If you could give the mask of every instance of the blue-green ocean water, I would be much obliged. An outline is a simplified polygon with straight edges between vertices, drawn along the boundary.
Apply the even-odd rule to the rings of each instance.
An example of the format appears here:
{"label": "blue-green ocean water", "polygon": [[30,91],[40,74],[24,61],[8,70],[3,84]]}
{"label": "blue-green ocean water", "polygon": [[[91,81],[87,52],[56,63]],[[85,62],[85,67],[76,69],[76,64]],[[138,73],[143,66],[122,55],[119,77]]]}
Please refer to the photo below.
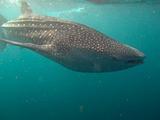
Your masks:
{"label": "blue-green ocean water", "polygon": [[[81,73],[68,70],[60,65],[29,50],[9,45],[4,51],[0,53],[0,120],[160,120],[160,4],[156,3],[152,4],[153,3],[107,4],[99,4],[99,5],[88,2],[72,0],[66,1],[68,0],[56,1],[54,2],[50,0],[46,1],[30,0],[32,8],[37,14],[55,16],[85,24],[98,30],[122,42],[133,46],[143,51],[146,56],[145,64],[126,70],[117,72],[97,74]],[[17,0],[7,0],[7,2],[0,1],[1,8],[0,9],[0,14],[7,18],[9,20],[18,17],[20,14],[19,4],[17,4]]]}

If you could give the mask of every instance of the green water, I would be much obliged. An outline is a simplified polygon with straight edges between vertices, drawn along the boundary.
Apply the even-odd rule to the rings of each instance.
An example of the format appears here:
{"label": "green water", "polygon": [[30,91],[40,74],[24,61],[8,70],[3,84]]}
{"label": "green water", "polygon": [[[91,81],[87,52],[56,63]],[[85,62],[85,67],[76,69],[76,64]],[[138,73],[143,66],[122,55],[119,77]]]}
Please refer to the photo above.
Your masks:
{"label": "green water", "polygon": [[[9,45],[4,51],[0,53],[0,120],[160,120],[160,46],[160,4],[147,4],[143,3],[139,4],[110,4],[98,5],[87,2],[80,1],[62,2],[53,7],[47,5],[47,1],[38,3],[37,0],[33,0],[31,5],[34,11],[39,14],[59,17],[85,24],[94,28],[122,42],[133,46],[139,49],[145,53],[146,59],[144,64],[127,70],[117,72],[98,74],[90,74],[71,71],[52,61],[45,58],[29,50]],[[1,3],[0,13],[8,19],[13,19],[20,15],[19,5],[10,0],[10,4],[5,3]]]}

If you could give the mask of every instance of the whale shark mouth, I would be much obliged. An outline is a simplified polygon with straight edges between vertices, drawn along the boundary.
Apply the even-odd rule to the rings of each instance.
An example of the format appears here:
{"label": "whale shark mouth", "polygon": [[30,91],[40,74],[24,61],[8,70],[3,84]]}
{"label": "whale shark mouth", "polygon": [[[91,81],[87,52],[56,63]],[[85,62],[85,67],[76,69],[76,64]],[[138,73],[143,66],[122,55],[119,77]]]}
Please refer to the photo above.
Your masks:
{"label": "whale shark mouth", "polygon": [[144,60],[142,59],[138,59],[134,60],[128,60],[127,63],[132,64],[143,64],[144,62]]}

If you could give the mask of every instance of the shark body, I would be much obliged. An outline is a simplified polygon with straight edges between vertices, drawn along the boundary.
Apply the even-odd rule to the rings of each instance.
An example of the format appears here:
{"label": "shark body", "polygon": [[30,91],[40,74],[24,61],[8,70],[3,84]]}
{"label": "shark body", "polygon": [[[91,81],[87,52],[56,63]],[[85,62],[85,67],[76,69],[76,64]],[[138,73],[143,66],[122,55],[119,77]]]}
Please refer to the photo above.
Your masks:
{"label": "shark body", "polygon": [[70,21],[63,20],[53,17],[34,15],[29,5],[24,1],[22,1],[21,10],[23,14],[15,20],[9,21],[1,26],[6,37],[0,39],[0,41],[7,43],[27,48],[32,50],[72,70],[82,72],[109,72],[116,71],[124,69],[135,66],[143,62],[144,54],[136,49],[120,43],[107,36],[102,33],[95,30],[85,25],[84,25]]}

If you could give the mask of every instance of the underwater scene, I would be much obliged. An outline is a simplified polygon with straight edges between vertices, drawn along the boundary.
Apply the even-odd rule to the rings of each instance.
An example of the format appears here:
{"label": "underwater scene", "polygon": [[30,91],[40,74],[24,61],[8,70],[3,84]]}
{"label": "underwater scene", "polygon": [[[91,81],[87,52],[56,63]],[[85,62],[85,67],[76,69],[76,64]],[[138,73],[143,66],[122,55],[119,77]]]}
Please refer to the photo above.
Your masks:
{"label": "underwater scene", "polygon": [[160,120],[160,46],[160,0],[0,0],[0,69],[0,120]]}

